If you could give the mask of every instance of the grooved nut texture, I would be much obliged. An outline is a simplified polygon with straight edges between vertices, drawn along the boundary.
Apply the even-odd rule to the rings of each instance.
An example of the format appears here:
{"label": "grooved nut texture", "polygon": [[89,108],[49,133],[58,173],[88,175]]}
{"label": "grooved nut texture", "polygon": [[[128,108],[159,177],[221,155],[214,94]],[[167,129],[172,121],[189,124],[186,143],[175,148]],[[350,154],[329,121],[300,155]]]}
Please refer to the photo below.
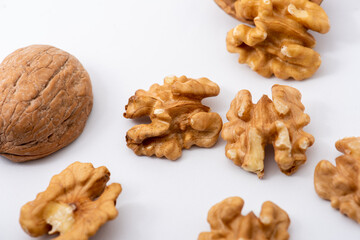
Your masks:
{"label": "grooved nut texture", "polygon": [[323,160],[319,162],[315,169],[314,180],[315,189],[318,195],[322,198],[331,201],[331,207],[341,210],[339,211],[360,224],[360,137],[352,137],[350,138],[345,138],[336,142],[335,147],[336,145],[337,150],[345,154],[336,159],[336,166],[332,165],[329,161]]}
{"label": "grooved nut texture", "polygon": [[272,144],[275,151],[275,160],[283,173],[290,175],[296,171],[300,165],[305,163],[306,159],[305,151],[314,143],[314,137],[301,129],[310,122],[310,117],[304,113],[304,107],[301,101],[301,93],[296,89],[288,86],[280,85],[274,85],[272,88],[272,101],[265,95],[255,104],[252,103],[252,97],[249,91],[245,90],[239,91],[232,103],[226,116],[229,122],[224,124],[222,134],[223,139],[227,141],[226,149],[226,156],[230,159],[237,165],[248,171],[257,173],[258,177],[262,178],[264,174],[264,161],[265,153],[264,149],[267,144]]}
{"label": "grooved nut texture", "polygon": [[106,167],[94,168],[92,164],[76,162],[69,166],[59,174],[54,176],[51,180],[48,187],[45,191],[38,194],[35,200],[27,203],[21,208],[20,217],[20,223],[25,232],[34,237],[42,236],[47,233],[61,233],[55,240],[86,240],[91,236],[95,234],[100,227],[108,221],[116,218],[118,212],[115,207],[116,200],[122,189],[120,184],[115,183],[105,186],[110,177],[110,173]]}
{"label": "grooved nut texture", "polygon": [[290,220],[286,212],[272,202],[268,201],[263,203],[259,219],[252,211],[244,217],[241,213],[244,203],[243,199],[239,197],[230,197],[215,205],[210,210],[207,219],[211,227],[211,232],[204,232],[199,235],[198,240],[285,240],[289,239],[289,234],[287,230],[290,224]]}
{"label": "grooved nut texture", "polygon": [[138,118],[144,116],[149,116],[152,122],[151,124],[142,124],[135,126],[128,131],[126,136],[127,146],[133,150],[138,155],[145,155],[149,156],[154,155],[172,160],[176,160],[180,157],[183,148],[188,149],[193,145],[201,147],[210,147],[214,145],[217,140],[222,127],[222,122],[221,118],[217,113],[211,112],[209,107],[203,105],[200,101],[204,98],[218,95],[220,90],[218,85],[206,78],[192,79],[183,77],[166,77],[162,86],[155,84],[150,87],[149,91],[139,90],[130,98],[124,114],[125,118]]}
{"label": "grooved nut texture", "polygon": [[40,45],[32,45],[15,51],[4,59],[0,66],[0,154],[11,160],[18,162],[42,158],[66,146],[76,139],[82,132],[92,108],[93,100],[91,82],[88,74],[79,61],[68,53],[52,46]]}
{"label": "grooved nut texture", "polygon": [[282,79],[294,78],[296,80],[302,80],[311,77],[317,70],[321,63],[320,55],[313,49],[316,42],[313,36],[307,32],[309,29],[320,33],[327,33],[330,28],[328,17],[323,9],[317,4],[308,0],[239,0],[234,3],[237,16],[240,16],[248,21],[253,21],[256,27],[251,27],[247,25],[241,24],[229,31],[226,40],[228,52],[239,54],[239,63],[245,63],[249,65],[252,70],[265,77],[275,76]]}
{"label": "grooved nut texture", "polygon": [[[246,16],[242,16],[238,10],[237,12],[235,8],[236,4],[234,3],[241,2],[238,0],[214,0],[217,5],[221,8],[228,14],[237,19],[243,22],[250,24],[254,24],[253,20],[252,19],[251,21],[252,17],[250,17],[247,19],[246,20]],[[313,2],[319,5],[321,4],[322,0],[311,0],[311,2]],[[236,13],[238,12],[238,14]]]}

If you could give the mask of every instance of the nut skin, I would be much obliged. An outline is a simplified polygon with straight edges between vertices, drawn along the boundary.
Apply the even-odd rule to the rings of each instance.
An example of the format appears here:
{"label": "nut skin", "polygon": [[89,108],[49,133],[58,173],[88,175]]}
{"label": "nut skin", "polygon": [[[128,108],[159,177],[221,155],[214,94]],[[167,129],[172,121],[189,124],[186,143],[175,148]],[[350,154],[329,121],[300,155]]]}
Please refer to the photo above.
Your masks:
{"label": "nut skin", "polygon": [[314,137],[301,129],[310,122],[310,117],[304,113],[304,107],[301,102],[301,93],[296,89],[288,86],[280,85],[274,85],[272,88],[272,101],[265,95],[259,100],[257,104],[253,104],[250,92],[246,90],[241,90],[232,102],[229,110],[226,116],[229,122],[224,124],[222,134],[222,138],[228,142],[225,148],[226,156],[230,159],[237,165],[248,171],[256,173],[260,179],[264,174],[264,159],[265,153],[264,149],[267,144],[272,144],[275,152],[275,159],[281,171],[287,175],[290,175],[297,171],[298,167],[306,162],[306,157],[305,153],[306,149],[314,143]]}
{"label": "nut skin", "polygon": [[20,162],[42,158],[66,146],[76,139],[82,132],[93,105],[92,89],[89,75],[78,60],[67,52],[51,46],[43,45],[32,45],[15,51],[4,59],[0,66],[0,154],[5,157],[15,162]]}
{"label": "nut skin", "polygon": [[211,232],[203,232],[199,235],[198,240],[268,240],[286,240],[290,238],[287,230],[290,224],[290,220],[286,212],[270,201],[264,202],[259,219],[252,211],[244,217],[241,213],[244,203],[243,199],[239,197],[230,197],[215,205],[210,210],[207,219],[211,228]]}
{"label": "nut skin", "polygon": [[309,29],[323,34],[328,32],[330,28],[329,20],[325,12],[319,5],[308,0],[239,0],[234,3],[236,11],[236,16],[240,16],[248,21],[252,21],[255,27],[251,27],[247,25],[241,24],[229,31],[226,38],[227,50],[231,53],[239,53],[239,63],[246,63],[255,71],[259,74],[265,77],[270,77],[274,75],[279,78],[284,79],[292,78],[296,80],[303,80],[312,76],[320,66],[321,62],[320,55],[313,48],[316,42],[313,36],[307,32]]}
{"label": "nut skin", "polygon": [[253,24],[252,18],[248,19],[246,17],[239,14],[237,14],[237,12],[235,8],[235,3],[239,2],[237,1],[239,0],[215,0],[215,3],[226,12],[226,13],[240,21],[245,22],[243,23]]}
{"label": "nut skin", "polygon": [[115,207],[116,200],[122,189],[120,184],[115,183],[105,186],[110,177],[110,173],[106,167],[95,168],[89,163],[74,162],[59,174],[52,178],[48,187],[45,191],[38,194],[35,200],[27,203],[21,208],[20,217],[20,223],[23,230],[31,236],[36,237],[44,235],[51,230],[45,219],[47,207],[52,204],[57,203],[71,206],[75,210],[73,211],[75,221],[69,231],[62,233],[55,239],[60,240],[85,240],[94,235],[100,227],[108,221],[116,218],[118,213]]}
{"label": "nut skin", "polygon": [[359,188],[360,182],[360,137],[352,137],[346,138],[337,141],[335,145],[338,151],[339,151],[345,154],[336,158],[336,166],[332,165],[329,161],[325,160],[320,161],[315,168],[314,177],[314,184],[317,194],[322,198],[331,201],[331,206],[336,209],[340,210],[341,213],[356,221],[356,222],[360,224],[360,192]]}
{"label": "nut skin", "polygon": [[209,107],[203,105],[200,101],[204,98],[218,95],[220,90],[218,86],[206,78],[192,79],[182,76],[180,77],[166,77],[164,80],[164,85],[155,84],[150,87],[149,91],[139,90],[129,99],[129,103],[125,108],[126,112],[124,114],[124,118],[138,118],[144,116],[149,116],[151,120],[151,124],[143,124],[135,126],[128,131],[126,135],[127,146],[131,149],[138,155],[142,155],[162,157],[172,160],[178,159],[181,155],[183,148],[188,149],[193,145],[201,147],[211,147],[216,143],[222,127],[222,122],[221,118],[217,113],[211,112]]}

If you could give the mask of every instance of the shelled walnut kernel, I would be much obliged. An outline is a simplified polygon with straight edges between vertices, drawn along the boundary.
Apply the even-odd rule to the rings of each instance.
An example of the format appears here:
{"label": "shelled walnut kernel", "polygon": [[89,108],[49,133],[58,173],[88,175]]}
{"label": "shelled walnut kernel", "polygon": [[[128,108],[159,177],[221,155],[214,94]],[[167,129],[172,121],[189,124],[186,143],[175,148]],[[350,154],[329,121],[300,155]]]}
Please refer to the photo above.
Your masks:
{"label": "shelled walnut kernel", "polygon": [[49,234],[60,233],[56,240],[86,240],[95,234],[100,227],[108,221],[116,218],[118,213],[115,207],[116,200],[122,189],[120,184],[115,183],[105,186],[110,177],[110,173],[106,167],[100,167],[95,169],[90,163],[85,163],[75,162],[69,166],[63,171],[52,178],[48,187],[45,191],[38,194],[35,200],[27,203],[21,208],[20,219],[20,223],[25,232],[34,237],[42,236],[47,233]]}

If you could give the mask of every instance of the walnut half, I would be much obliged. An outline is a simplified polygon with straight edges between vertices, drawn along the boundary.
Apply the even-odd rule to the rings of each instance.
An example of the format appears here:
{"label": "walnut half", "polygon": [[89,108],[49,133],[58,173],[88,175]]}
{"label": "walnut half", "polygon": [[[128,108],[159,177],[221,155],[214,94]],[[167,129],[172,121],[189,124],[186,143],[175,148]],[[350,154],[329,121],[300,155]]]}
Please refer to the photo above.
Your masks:
{"label": "walnut half", "polygon": [[336,145],[337,150],[345,154],[336,159],[336,166],[333,166],[328,160],[323,160],[319,162],[315,169],[314,180],[315,189],[318,195],[322,198],[331,201],[331,206],[352,219],[360,223],[360,137],[352,137],[350,138],[345,138],[336,142],[335,147]]}
{"label": "walnut half", "polygon": [[85,240],[96,233],[99,228],[109,220],[114,219],[118,213],[115,207],[116,200],[122,189],[120,184],[115,183],[105,186],[110,177],[110,173],[106,167],[95,168],[89,163],[74,162],[63,171],[52,178],[48,187],[45,191],[38,194],[35,200],[27,203],[21,208],[20,219],[20,223],[25,232],[34,237],[38,237],[47,233],[52,234],[57,233],[61,234],[55,239],[60,240]]}
{"label": "walnut half", "polygon": [[300,165],[304,164],[306,160],[305,152],[314,142],[314,137],[301,129],[310,122],[310,117],[304,113],[304,107],[301,101],[301,93],[296,89],[288,86],[280,85],[274,85],[272,88],[272,101],[265,95],[255,104],[252,103],[252,97],[249,91],[245,90],[240,91],[232,102],[229,110],[226,116],[229,122],[224,124],[222,134],[222,138],[228,142],[226,146],[226,156],[230,159],[237,165],[248,171],[257,173],[258,177],[262,178],[264,174],[264,159],[265,153],[264,149],[266,145],[272,144],[275,151],[275,160],[283,173],[290,175],[296,171]]}
{"label": "walnut half", "polygon": [[166,77],[164,80],[164,85],[155,84],[150,87],[149,91],[139,90],[130,98],[124,114],[125,118],[138,118],[144,116],[149,116],[152,122],[151,124],[144,124],[138,125],[130,129],[126,135],[127,146],[133,150],[138,155],[145,155],[149,156],[154,155],[172,160],[178,159],[181,155],[182,148],[189,149],[192,145],[196,145],[200,147],[210,147],[214,145],[217,140],[222,127],[222,119],[217,113],[211,112],[209,107],[203,105],[200,101],[204,98],[218,95],[220,90],[218,85],[206,78],[192,79],[183,76],[179,77]]}
{"label": "walnut half", "polygon": [[282,209],[273,203],[269,201],[263,203],[259,219],[252,211],[244,217],[241,213],[244,203],[243,199],[239,197],[230,197],[215,205],[210,210],[207,219],[211,228],[211,232],[204,232],[199,235],[198,240],[285,240],[289,239],[289,234],[287,230],[290,224],[290,220],[287,213]]}
{"label": "walnut half", "polygon": [[328,32],[330,28],[328,17],[323,9],[317,4],[308,0],[239,0],[234,3],[236,15],[248,21],[253,21],[255,27],[251,27],[247,25],[241,24],[229,31],[226,40],[228,52],[239,54],[239,62],[248,64],[252,70],[265,77],[275,76],[282,79],[294,78],[296,80],[302,80],[311,77],[317,70],[321,63],[320,55],[313,49],[316,42],[313,36],[307,32],[309,29],[323,34]]}

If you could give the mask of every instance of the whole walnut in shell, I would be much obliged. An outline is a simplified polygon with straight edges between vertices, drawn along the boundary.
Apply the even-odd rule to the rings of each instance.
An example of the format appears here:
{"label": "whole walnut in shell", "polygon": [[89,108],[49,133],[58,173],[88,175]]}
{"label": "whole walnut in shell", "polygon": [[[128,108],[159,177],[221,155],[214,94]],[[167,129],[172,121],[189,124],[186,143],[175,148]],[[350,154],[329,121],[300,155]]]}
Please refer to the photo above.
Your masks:
{"label": "whole walnut in shell", "polygon": [[75,57],[64,51],[54,47],[45,45],[32,45],[15,51],[4,59],[0,66],[0,154],[13,161],[20,162],[41,158],[46,156],[66,146],[76,139],[82,132],[92,108],[93,100],[91,82],[88,74],[81,64]]}

